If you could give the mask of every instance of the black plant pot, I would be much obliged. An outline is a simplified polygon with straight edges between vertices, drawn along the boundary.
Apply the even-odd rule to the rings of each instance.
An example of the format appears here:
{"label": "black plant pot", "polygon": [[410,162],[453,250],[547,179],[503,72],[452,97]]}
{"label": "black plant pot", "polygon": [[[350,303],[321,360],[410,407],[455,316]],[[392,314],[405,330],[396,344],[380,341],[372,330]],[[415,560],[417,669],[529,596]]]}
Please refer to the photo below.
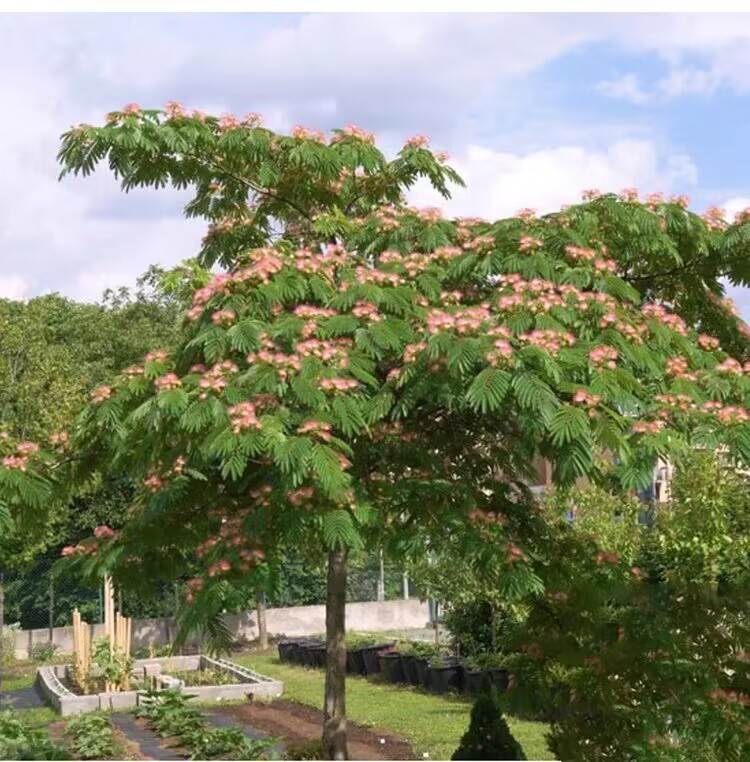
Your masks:
{"label": "black plant pot", "polygon": [[288,649],[288,661],[292,664],[299,665],[303,663],[303,653],[302,646],[300,641],[295,641],[290,643]]}
{"label": "black plant pot", "polygon": [[317,656],[315,649],[319,648],[322,644],[318,641],[313,641],[307,640],[300,644],[299,649],[301,656],[301,662],[303,666],[312,668],[317,666]]}
{"label": "black plant pot", "polygon": [[402,659],[401,654],[394,652],[388,653],[381,653],[379,659],[381,671],[386,681],[392,683],[404,683],[406,679],[402,663]]}
{"label": "black plant pot", "polygon": [[287,663],[292,661],[292,653],[297,645],[297,641],[294,639],[282,639],[277,643],[280,662]]}
{"label": "black plant pot", "polygon": [[309,647],[308,651],[310,655],[310,666],[317,668],[325,668],[326,664],[326,646],[323,644],[317,644]]}
{"label": "black plant pot", "polygon": [[362,655],[364,660],[365,672],[368,675],[380,674],[380,666],[378,653],[393,644],[387,643],[382,643],[375,645],[366,647],[362,649]]}
{"label": "black plant pot", "polygon": [[417,667],[417,658],[412,655],[401,655],[401,664],[406,681],[407,682],[413,685],[419,685],[421,682]]}
{"label": "black plant pot", "polygon": [[418,685],[421,685],[424,689],[429,690],[430,688],[430,677],[429,664],[425,659],[419,658],[415,658],[415,662],[418,678]]}
{"label": "black plant pot", "polygon": [[354,675],[365,675],[365,667],[362,648],[357,648],[355,649],[347,650],[347,673]]}
{"label": "black plant pot", "polygon": [[449,659],[438,665],[431,664],[428,669],[430,689],[436,693],[443,694],[453,690],[461,690],[461,685],[462,669],[456,659]]}
{"label": "black plant pot", "polygon": [[463,681],[464,691],[469,694],[476,695],[482,690],[485,677],[485,673],[481,670],[471,669],[464,666],[463,669]]}
{"label": "black plant pot", "polygon": [[508,670],[501,668],[492,668],[487,671],[488,674],[492,683],[495,687],[499,694],[506,692],[508,688],[509,677]]}

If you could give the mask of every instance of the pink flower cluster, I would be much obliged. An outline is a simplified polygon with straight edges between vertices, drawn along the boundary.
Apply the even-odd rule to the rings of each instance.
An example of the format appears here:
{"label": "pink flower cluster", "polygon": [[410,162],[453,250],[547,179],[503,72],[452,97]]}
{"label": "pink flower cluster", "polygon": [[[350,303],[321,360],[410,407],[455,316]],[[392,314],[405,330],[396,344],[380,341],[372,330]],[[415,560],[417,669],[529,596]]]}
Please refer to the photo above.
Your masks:
{"label": "pink flower cluster", "polygon": [[386,285],[397,286],[403,284],[403,278],[395,273],[391,273],[376,269],[362,266],[358,266],[355,270],[355,281],[360,284],[374,283],[380,285]]}
{"label": "pink flower cluster", "polygon": [[716,410],[716,416],[720,422],[726,425],[731,425],[745,423],[750,420],[750,415],[747,409],[737,406],[725,406]]}
{"label": "pink flower cluster", "polygon": [[98,525],[94,530],[94,536],[99,539],[108,539],[112,538],[116,536],[116,532],[107,525]]}
{"label": "pink flower cluster", "polygon": [[353,315],[363,320],[374,322],[382,321],[382,315],[380,314],[377,306],[371,303],[363,301],[357,301],[351,311]]}
{"label": "pink flower cluster", "polygon": [[164,362],[168,359],[169,355],[167,351],[163,350],[156,350],[148,353],[144,358],[144,362]]}
{"label": "pink flower cluster", "polygon": [[326,137],[324,133],[320,131],[307,128],[300,125],[295,125],[291,131],[291,136],[296,139],[301,140],[310,140],[321,143],[326,143]]}
{"label": "pink flower cluster", "polygon": [[314,496],[314,489],[309,486],[305,487],[302,487],[295,490],[288,491],[286,495],[290,503],[295,506],[298,507],[310,502]]}
{"label": "pink flower cluster", "polygon": [[530,332],[519,335],[518,339],[523,342],[528,344],[553,353],[559,352],[561,348],[572,346],[575,342],[575,336],[571,333],[550,329],[537,329]]}
{"label": "pink flower cluster", "polygon": [[337,377],[331,377],[329,378],[321,378],[319,384],[320,388],[325,391],[342,392],[350,391],[357,388],[359,386],[359,382],[354,379],[350,379]]}
{"label": "pink flower cluster", "polygon": [[416,210],[417,217],[426,222],[437,222],[443,218],[443,214],[442,210],[436,207],[428,207]]}
{"label": "pink flower cluster", "polygon": [[182,383],[178,376],[174,373],[168,373],[155,379],[154,384],[156,390],[160,392],[174,389],[180,387]]}
{"label": "pink flower cluster", "polygon": [[701,216],[709,229],[716,230],[722,230],[727,226],[726,217],[726,210],[712,206]]}
{"label": "pink flower cluster", "polygon": [[599,345],[591,350],[588,356],[591,364],[597,367],[606,367],[612,369],[616,368],[616,361],[618,357],[618,351],[612,347],[605,345]]}
{"label": "pink flower cluster", "polygon": [[455,312],[450,313],[437,309],[431,309],[426,318],[426,325],[428,333],[435,334],[445,330],[453,330],[462,335],[480,332],[492,316],[487,305],[483,304],[477,306],[460,309]]}
{"label": "pink flower cluster", "polygon": [[231,426],[236,435],[247,429],[261,429],[261,424],[257,417],[256,405],[252,402],[246,401],[233,406],[228,409]]}
{"label": "pink flower cluster", "polygon": [[54,446],[65,447],[69,442],[69,434],[65,431],[62,431],[51,434],[49,438],[50,443]]}
{"label": "pink flower cluster", "polygon": [[515,216],[526,222],[533,220],[536,216],[537,213],[535,209],[529,208],[522,208],[517,211]]}
{"label": "pink flower cluster", "polygon": [[639,194],[637,188],[629,187],[622,190],[619,195],[619,200],[630,202],[638,200]]}
{"label": "pink flower cluster", "polygon": [[236,314],[234,311],[227,309],[222,309],[212,313],[211,318],[214,325],[221,326],[225,326],[232,325],[236,320]]}
{"label": "pink flower cluster", "polygon": [[707,351],[711,351],[719,349],[720,343],[718,339],[709,335],[701,334],[698,338],[698,343],[700,347]]}
{"label": "pink flower cluster", "polygon": [[648,304],[643,306],[641,311],[644,317],[656,320],[680,335],[685,336],[689,333],[683,320],[677,315],[669,311],[661,305],[657,304]]}
{"label": "pink flower cluster", "polygon": [[423,341],[407,344],[404,349],[403,359],[404,363],[410,363],[416,360],[421,353],[427,349],[427,343]]}
{"label": "pink flower cluster", "polygon": [[596,407],[602,400],[602,396],[597,394],[593,394],[582,388],[575,391],[572,399],[574,403],[583,405],[587,407]]}
{"label": "pink flower cluster", "polygon": [[123,375],[127,378],[132,379],[138,377],[143,376],[144,372],[144,368],[142,366],[134,365],[135,366],[130,366],[123,371]]}
{"label": "pink flower cluster", "polygon": [[221,393],[228,383],[228,376],[239,371],[238,367],[233,361],[226,360],[216,364],[208,370],[204,372],[199,380],[198,385],[203,391],[200,396],[201,399],[206,399],[208,390]]}
{"label": "pink flower cluster", "polygon": [[423,135],[414,135],[406,140],[405,146],[411,148],[422,148],[428,145],[430,141],[430,137]]}
{"label": "pink flower cluster", "polygon": [[[370,144],[375,144],[375,138],[374,134],[363,129],[353,124],[347,124],[341,131],[344,136],[354,138]],[[335,142],[340,139],[337,135],[331,142]]]}
{"label": "pink flower cluster", "polygon": [[28,467],[28,457],[11,455],[3,457],[2,463],[3,467],[9,470],[19,470],[25,472]]}
{"label": "pink flower cluster", "polygon": [[632,426],[632,430],[634,433],[647,434],[658,434],[666,425],[664,421],[660,420],[656,420],[651,422],[643,421],[635,422]]}
{"label": "pink flower cluster", "polygon": [[732,374],[743,374],[743,368],[742,364],[732,357],[728,357],[714,367],[717,372]]}
{"label": "pink flower cluster", "polygon": [[92,391],[90,395],[91,401],[95,404],[100,404],[111,397],[113,392],[112,387],[105,385],[101,385]]}
{"label": "pink flower cluster", "polygon": [[513,565],[520,562],[528,562],[528,557],[520,547],[514,543],[509,541],[506,546],[505,558],[505,562],[510,565]]}
{"label": "pink flower cluster", "polygon": [[544,243],[541,239],[528,235],[521,235],[519,242],[519,252],[525,252],[537,249],[542,247]]}
{"label": "pink flower cluster", "polygon": [[353,344],[352,340],[348,338],[342,337],[328,340],[308,339],[297,344],[297,352],[302,357],[315,357],[324,362],[336,363],[339,367],[346,368],[349,364],[348,352],[352,348]]}
{"label": "pink flower cluster", "polygon": [[329,441],[332,436],[331,432],[332,428],[331,424],[326,422],[312,419],[303,423],[297,428],[297,432],[301,434],[310,434],[324,441]]}

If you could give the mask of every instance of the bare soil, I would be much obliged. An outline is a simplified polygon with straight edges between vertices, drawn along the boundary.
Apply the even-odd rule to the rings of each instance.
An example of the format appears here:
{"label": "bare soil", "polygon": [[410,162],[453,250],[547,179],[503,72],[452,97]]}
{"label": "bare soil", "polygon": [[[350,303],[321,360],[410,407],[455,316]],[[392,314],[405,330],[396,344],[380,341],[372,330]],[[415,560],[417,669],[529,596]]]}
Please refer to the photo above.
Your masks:
{"label": "bare soil", "polygon": [[[247,704],[221,707],[215,711],[231,716],[238,724],[245,724],[256,730],[261,731],[277,738],[286,745],[297,745],[319,740],[321,736],[323,714],[320,710],[287,700],[277,700],[270,702],[251,702]],[[348,742],[349,758],[353,760],[405,760],[414,759],[414,753],[408,742],[385,731],[367,728],[348,722]]]}

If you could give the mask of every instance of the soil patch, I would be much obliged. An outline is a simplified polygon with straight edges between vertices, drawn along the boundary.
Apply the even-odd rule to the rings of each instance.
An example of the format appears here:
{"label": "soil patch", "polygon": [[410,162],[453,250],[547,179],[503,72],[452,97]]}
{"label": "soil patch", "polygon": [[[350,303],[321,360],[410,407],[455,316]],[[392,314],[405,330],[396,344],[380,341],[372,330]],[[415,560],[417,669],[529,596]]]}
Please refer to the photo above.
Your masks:
{"label": "soil patch", "polygon": [[[251,702],[247,704],[222,707],[214,710],[214,714],[225,714],[231,716],[240,724],[245,724],[254,729],[279,738],[285,745],[306,743],[320,739],[323,717],[321,710],[283,699],[270,702]],[[399,737],[384,731],[366,728],[349,721],[348,726],[348,742],[349,758],[353,760],[399,760],[414,759],[414,754],[409,743]]]}
{"label": "soil patch", "polygon": [[139,758],[153,760],[174,760],[185,759],[186,755],[180,750],[166,747],[171,743],[175,743],[175,739],[161,739],[153,733],[143,720],[135,718],[133,714],[129,713],[116,713],[111,715],[112,724],[127,738],[131,749],[138,753]]}

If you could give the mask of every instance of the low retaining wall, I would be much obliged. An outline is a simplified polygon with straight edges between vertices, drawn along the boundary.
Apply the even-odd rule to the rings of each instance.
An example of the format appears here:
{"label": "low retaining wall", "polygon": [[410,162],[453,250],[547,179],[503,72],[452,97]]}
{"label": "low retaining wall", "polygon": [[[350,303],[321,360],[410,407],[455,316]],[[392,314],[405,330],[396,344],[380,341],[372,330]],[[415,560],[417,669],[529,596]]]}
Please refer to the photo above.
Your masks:
{"label": "low retaining wall", "polygon": [[[174,687],[185,690],[198,701],[216,702],[234,700],[251,699],[256,696],[279,697],[283,692],[283,683],[232,662],[202,655],[135,660],[133,667],[133,675],[156,676],[158,689]],[[36,687],[43,697],[60,715],[65,716],[101,710],[108,711],[133,708],[141,703],[142,691],[133,690],[111,693],[101,693],[86,695],[73,694],[60,680],[67,676],[70,665],[43,666],[37,670]],[[184,681],[168,676],[169,671],[191,671],[208,668],[228,673],[240,682],[228,684],[185,687]]]}
{"label": "low retaining wall", "polygon": [[[346,607],[347,630],[370,631],[417,629],[425,627],[430,619],[428,604],[414,599],[379,602],[348,603]],[[274,636],[300,636],[325,632],[325,605],[281,608],[268,608],[266,616],[268,634]],[[171,642],[176,634],[176,625],[171,618],[137,620],[133,622],[132,644],[134,648],[163,645]],[[246,611],[241,614],[225,615],[225,621],[234,638],[239,639],[254,640],[258,637],[257,618],[254,611]],[[33,643],[49,643],[49,629],[21,630],[16,633],[15,649],[17,658],[26,658]],[[73,653],[73,627],[59,627],[53,629],[53,642],[61,653]],[[92,639],[104,635],[104,624],[94,624],[92,628]]]}

